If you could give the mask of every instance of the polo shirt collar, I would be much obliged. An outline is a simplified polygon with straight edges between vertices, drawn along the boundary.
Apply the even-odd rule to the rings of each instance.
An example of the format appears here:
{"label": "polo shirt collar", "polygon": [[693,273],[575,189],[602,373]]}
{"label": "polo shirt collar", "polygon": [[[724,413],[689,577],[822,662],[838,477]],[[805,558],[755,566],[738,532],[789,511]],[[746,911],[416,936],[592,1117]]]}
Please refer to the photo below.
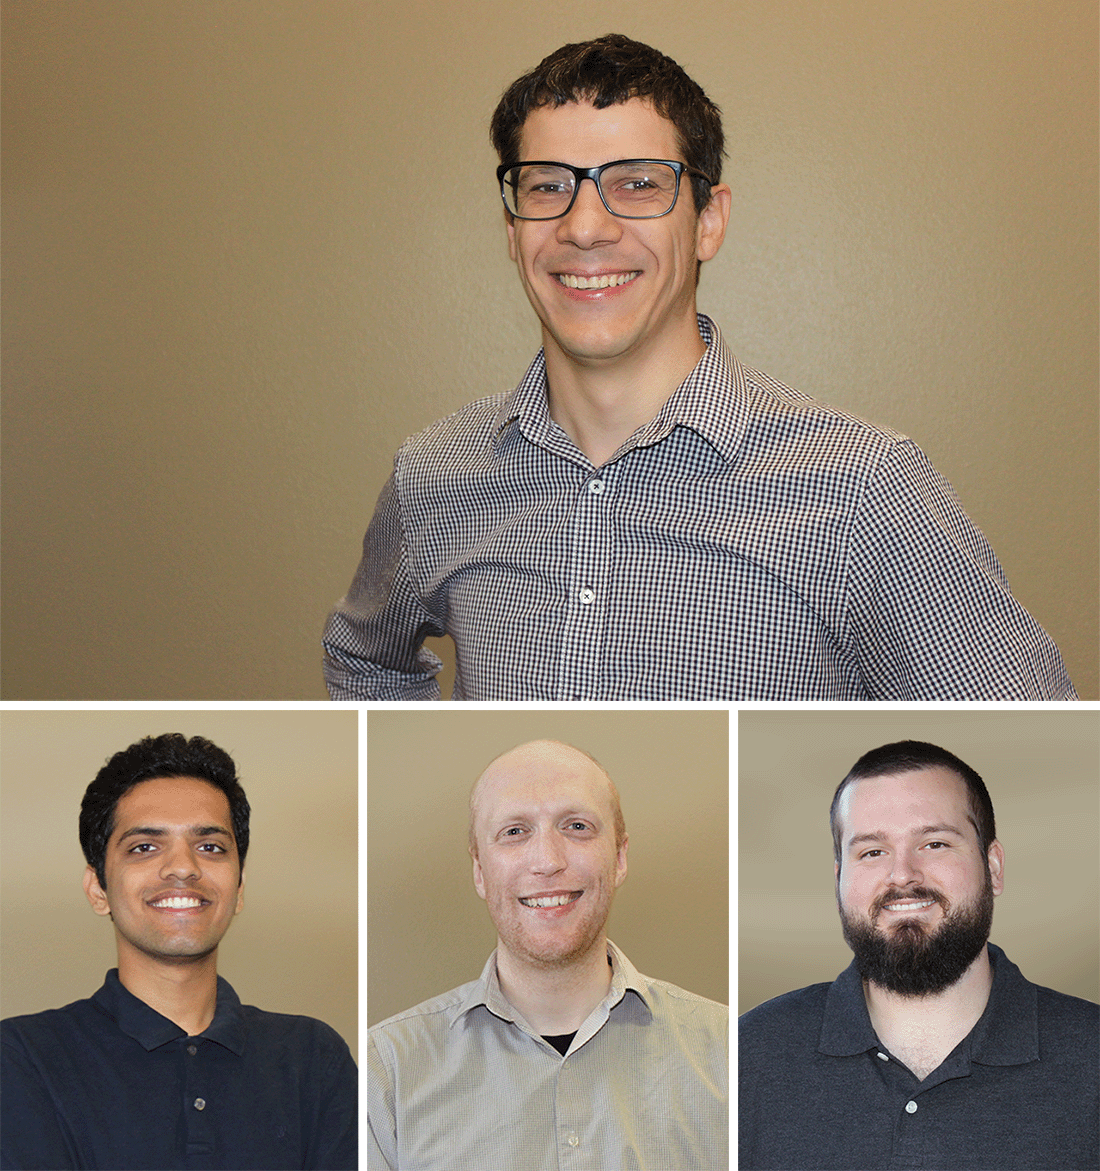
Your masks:
{"label": "polo shirt collar", "polygon": [[[505,997],[500,987],[496,965],[497,951],[494,950],[485,965],[479,979],[471,983],[462,999],[450,1011],[449,1025],[453,1026],[473,1009],[482,1006],[501,1019],[517,1024],[523,1019]],[[623,999],[628,990],[634,992],[652,1014],[652,1006],[645,980],[621,950],[609,940],[606,946],[612,969],[612,978],[608,993],[591,1015],[599,1013],[605,1015]]]}
{"label": "polo shirt collar", "polygon": [[[716,449],[727,463],[734,460],[747,426],[749,393],[745,370],[726,347],[719,328],[707,315],[697,314],[699,329],[707,349],[698,364],[652,420],[636,430],[618,454],[661,441],[678,425],[695,431]],[[541,348],[520,383],[501,405],[493,424],[493,447],[498,449],[513,422],[528,440],[575,461],[580,453],[559,425],[549,415],[545,353]]]}
{"label": "polo shirt collar", "polygon": [[[993,982],[986,1008],[964,1043],[968,1046],[970,1060],[987,1065],[1016,1065],[1038,1059],[1038,1010],[1036,986],[1025,979],[1017,966],[1010,961],[998,946],[987,944],[993,972]],[[862,981],[853,961],[828,989],[818,1051],[835,1056],[850,1056],[878,1047],[880,1043],[871,1024],[863,992]]]}
{"label": "polo shirt collar", "polygon": [[[101,1011],[114,1020],[122,1032],[150,1051],[187,1035],[179,1025],[159,1013],[124,987],[119,979],[117,969],[110,969],[103,985],[91,999]],[[240,1011],[241,1002],[228,981],[218,976],[215,1016],[201,1036],[239,1055],[243,1053],[245,1041],[245,1031]]]}

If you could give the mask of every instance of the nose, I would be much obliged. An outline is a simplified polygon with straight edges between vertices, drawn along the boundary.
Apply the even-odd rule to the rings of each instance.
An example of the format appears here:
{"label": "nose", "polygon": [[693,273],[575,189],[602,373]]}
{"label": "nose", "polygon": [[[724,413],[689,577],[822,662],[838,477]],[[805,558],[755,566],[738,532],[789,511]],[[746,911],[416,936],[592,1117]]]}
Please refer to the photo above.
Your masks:
{"label": "nose", "polygon": [[615,242],[622,236],[622,225],[620,219],[609,212],[603,202],[594,180],[582,178],[573,204],[569,212],[558,220],[557,238],[561,242],[570,242],[587,249]]}
{"label": "nose", "polygon": [[198,878],[201,870],[197,856],[188,843],[181,841],[176,841],[167,845],[162,856],[160,872],[162,878],[183,881]]}
{"label": "nose", "polygon": [[918,857],[914,851],[899,848],[893,855],[890,877],[891,882],[898,887],[903,887],[909,885],[919,885],[922,877]]}
{"label": "nose", "polygon": [[565,854],[562,841],[557,833],[549,831],[538,834],[535,841],[530,860],[531,872],[540,875],[551,875],[560,872],[566,868]]}

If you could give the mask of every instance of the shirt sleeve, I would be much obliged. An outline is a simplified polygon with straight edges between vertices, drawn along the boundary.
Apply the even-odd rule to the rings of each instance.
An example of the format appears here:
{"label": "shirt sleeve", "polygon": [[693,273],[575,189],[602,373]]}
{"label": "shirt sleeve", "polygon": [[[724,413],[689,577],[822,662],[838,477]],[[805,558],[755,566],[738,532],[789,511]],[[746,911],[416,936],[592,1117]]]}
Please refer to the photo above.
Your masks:
{"label": "shirt sleeve", "polygon": [[444,635],[444,627],[425,607],[412,582],[401,516],[400,495],[395,475],[391,475],[379,498],[375,513],[364,538],[362,558],[349,591],[329,616],[323,636],[325,682],[332,700],[435,700],[441,698],[437,675],[443,663],[422,645],[426,637]]}
{"label": "shirt sleeve", "polygon": [[48,1091],[31,1064],[14,1044],[4,1039],[0,1061],[0,1084],[2,1088],[0,1118],[0,1167],[3,1171],[75,1168],[79,1166],[78,1156]]}
{"label": "shirt sleeve", "polygon": [[369,1038],[368,1043],[367,1070],[368,1140],[367,1171],[398,1171],[395,1097],[392,1081],[376,1048],[374,1038]]}
{"label": "shirt sleeve", "polygon": [[324,1066],[320,1079],[322,1088],[318,1109],[318,1118],[303,1166],[311,1171],[354,1171],[358,1166],[358,1071],[347,1045],[338,1034],[324,1026],[326,1041],[322,1043],[321,1050],[324,1055]]}
{"label": "shirt sleeve", "polygon": [[854,521],[850,549],[849,639],[869,698],[877,700],[1071,700],[1077,697],[1057,648],[1050,636],[1013,597],[1004,573],[985,537],[965,513],[951,487],[911,441],[895,444],[871,481]]}

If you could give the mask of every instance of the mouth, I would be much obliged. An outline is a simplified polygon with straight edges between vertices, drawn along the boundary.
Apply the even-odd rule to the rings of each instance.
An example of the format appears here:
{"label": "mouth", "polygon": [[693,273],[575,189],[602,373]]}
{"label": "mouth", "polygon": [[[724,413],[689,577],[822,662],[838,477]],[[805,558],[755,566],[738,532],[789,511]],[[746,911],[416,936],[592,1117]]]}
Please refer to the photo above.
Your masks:
{"label": "mouth", "polygon": [[571,273],[558,273],[554,274],[558,282],[567,288],[584,291],[601,290],[621,287],[634,281],[640,274],[640,270],[625,272],[596,274],[589,276]]}
{"label": "mouth", "polygon": [[198,896],[192,895],[163,895],[147,902],[150,907],[157,910],[174,911],[180,911],[197,910],[209,905],[209,901]]}
{"label": "mouth", "polygon": [[519,898],[519,902],[523,905],[535,909],[552,909],[567,906],[571,904],[581,897],[583,891],[574,891],[572,892],[556,892]]}
{"label": "mouth", "polygon": [[882,909],[892,913],[914,913],[923,911],[937,904],[935,900],[901,900],[885,904]]}

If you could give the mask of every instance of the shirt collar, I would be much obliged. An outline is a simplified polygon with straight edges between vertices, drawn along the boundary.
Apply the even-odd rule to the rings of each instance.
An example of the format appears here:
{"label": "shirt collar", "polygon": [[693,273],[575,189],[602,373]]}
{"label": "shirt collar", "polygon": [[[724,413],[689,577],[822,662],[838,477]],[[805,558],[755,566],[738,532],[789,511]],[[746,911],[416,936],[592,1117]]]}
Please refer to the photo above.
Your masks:
{"label": "shirt collar", "polygon": [[[515,1024],[526,1025],[518,1011],[509,1003],[501,990],[496,965],[497,950],[493,950],[479,978],[470,985],[465,995],[449,1012],[449,1026],[453,1026],[476,1007],[483,1006],[497,1017]],[[652,1006],[645,980],[621,950],[612,941],[607,941],[607,952],[612,968],[611,984],[605,997],[593,1011],[585,1025],[600,1013],[605,1018],[612,1008],[622,1000],[628,990],[635,993],[651,1014]]]}
{"label": "shirt collar", "polygon": [[[726,462],[733,462],[747,425],[749,390],[745,370],[724,344],[720,329],[707,315],[697,314],[699,330],[707,348],[697,365],[650,422],[637,429],[617,454],[661,441],[679,425],[695,431],[716,449]],[[540,349],[521,382],[502,404],[494,420],[492,445],[498,449],[514,423],[523,436],[533,443],[575,460],[579,453],[564,431],[549,415],[544,349]]]}
{"label": "shirt collar", "polygon": [[[103,985],[91,998],[97,1007],[116,1022],[121,1031],[137,1041],[149,1052],[187,1034],[179,1025],[159,1013],[124,987],[119,979],[117,969],[110,969]],[[241,1002],[228,981],[218,976],[216,1006],[214,1018],[201,1037],[215,1042],[240,1056],[244,1050],[245,1033],[240,1011]]]}
{"label": "shirt collar", "polygon": [[[987,944],[994,978],[986,1008],[968,1037],[970,1060],[987,1065],[1020,1065],[1038,1058],[1037,990],[996,945]],[[818,1051],[835,1056],[850,1056],[880,1045],[870,1021],[860,976],[853,961],[828,989]]]}

